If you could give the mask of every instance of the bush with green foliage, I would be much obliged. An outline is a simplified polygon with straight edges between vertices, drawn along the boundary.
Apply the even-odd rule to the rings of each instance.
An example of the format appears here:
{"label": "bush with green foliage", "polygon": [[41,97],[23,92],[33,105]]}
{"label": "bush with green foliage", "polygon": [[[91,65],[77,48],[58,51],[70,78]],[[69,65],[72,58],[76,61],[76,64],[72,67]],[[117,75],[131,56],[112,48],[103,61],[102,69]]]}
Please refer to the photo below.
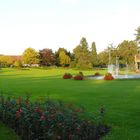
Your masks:
{"label": "bush with green foliage", "polygon": [[[104,121],[90,120],[86,119],[82,117],[84,112],[83,108],[75,107],[71,105],[64,104],[63,102],[57,102],[49,99],[45,102],[40,101],[34,102],[35,103],[30,102],[28,97],[25,99],[20,98],[16,100],[15,99],[5,98],[2,95],[0,98],[0,121],[4,122],[6,125],[14,129],[17,134],[19,135],[22,140],[61,140],[97,140],[104,135],[109,131],[109,127],[102,122]],[[102,111],[100,109],[100,117],[101,120],[103,116],[103,108]]]}
{"label": "bush with green foliage", "polygon": [[83,80],[84,79],[84,75],[83,72],[79,72],[78,74],[74,76],[74,80]]}
{"label": "bush with green foliage", "polygon": [[95,76],[99,76],[102,75],[98,72],[97,72],[93,75]]}

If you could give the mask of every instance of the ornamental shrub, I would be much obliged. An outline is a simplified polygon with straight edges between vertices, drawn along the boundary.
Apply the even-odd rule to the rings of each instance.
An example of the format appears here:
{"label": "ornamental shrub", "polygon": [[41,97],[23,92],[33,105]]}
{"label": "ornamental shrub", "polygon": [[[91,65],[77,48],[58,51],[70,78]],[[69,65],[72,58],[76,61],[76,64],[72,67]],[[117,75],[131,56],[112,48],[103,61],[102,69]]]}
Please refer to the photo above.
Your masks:
{"label": "ornamental shrub", "polygon": [[79,75],[74,76],[74,80],[83,80],[83,76],[82,76],[78,74]]}
{"label": "ornamental shrub", "polygon": [[100,74],[101,73],[97,72],[93,75],[96,76],[100,76]]}
{"label": "ornamental shrub", "polygon": [[74,76],[74,80],[83,80],[84,79],[84,75],[83,72],[79,72],[78,74]]}
{"label": "ornamental shrub", "polygon": [[84,76],[83,72],[79,72],[79,76],[80,74],[83,78]]}
{"label": "ornamental shrub", "polygon": [[72,77],[73,76],[69,73],[65,73],[63,76],[63,79],[71,79]]}
{"label": "ornamental shrub", "polygon": [[114,80],[114,78],[111,73],[106,73],[104,77],[104,80]]}
{"label": "ornamental shrub", "polygon": [[83,118],[82,117],[84,112],[83,108],[75,107],[71,105],[67,105],[62,102],[59,102],[48,99],[46,102],[30,102],[29,98],[25,99],[20,98],[18,99],[4,98],[2,95],[0,98],[0,120],[8,126],[14,129],[16,133],[20,136],[21,140],[60,140],[58,139],[65,140],[97,140],[104,135],[109,131],[109,127],[103,123],[102,119],[103,115],[103,110],[102,112],[100,111],[99,117],[97,117],[101,119],[95,120],[97,121],[90,119],[90,120]]}

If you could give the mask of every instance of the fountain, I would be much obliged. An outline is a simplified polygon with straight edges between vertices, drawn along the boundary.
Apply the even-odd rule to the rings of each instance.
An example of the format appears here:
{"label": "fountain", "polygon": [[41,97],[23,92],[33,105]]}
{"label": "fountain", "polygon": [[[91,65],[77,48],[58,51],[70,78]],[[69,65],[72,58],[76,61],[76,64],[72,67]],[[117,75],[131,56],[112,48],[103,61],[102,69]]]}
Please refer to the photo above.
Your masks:
{"label": "fountain", "polygon": [[115,65],[112,64],[108,65],[108,73],[112,73],[110,74],[114,75],[114,66]]}
{"label": "fountain", "polygon": [[116,55],[116,64],[115,71],[115,75],[118,76],[119,72],[119,63],[118,59],[119,59]]}
{"label": "fountain", "polygon": [[[115,65],[111,64],[111,55],[109,50],[109,63],[107,69],[108,72],[112,74],[115,79],[135,79],[140,78],[140,74],[127,74],[129,73],[128,64],[129,63],[126,63],[126,67],[125,74],[119,74],[119,58],[120,57],[116,56],[116,64]],[[90,79],[102,79],[105,77],[103,76],[97,76],[93,77],[90,77]]]}
{"label": "fountain", "polygon": [[126,67],[125,78],[128,78],[128,64],[126,62]]}

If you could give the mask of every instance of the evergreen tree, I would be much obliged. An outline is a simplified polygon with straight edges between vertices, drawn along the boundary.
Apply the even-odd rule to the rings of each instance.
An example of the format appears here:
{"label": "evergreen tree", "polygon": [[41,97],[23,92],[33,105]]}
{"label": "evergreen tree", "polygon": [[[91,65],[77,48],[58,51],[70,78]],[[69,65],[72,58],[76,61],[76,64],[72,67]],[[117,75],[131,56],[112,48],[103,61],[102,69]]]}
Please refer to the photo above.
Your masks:
{"label": "evergreen tree", "polygon": [[139,45],[140,45],[140,25],[136,30],[137,33],[135,34],[136,36],[136,40]]}
{"label": "evergreen tree", "polygon": [[96,46],[95,42],[93,42],[91,48],[91,61],[93,66],[97,66],[98,64],[97,53]]}
{"label": "evergreen tree", "polygon": [[91,55],[88,49],[88,44],[86,40],[87,39],[83,37],[81,40],[79,45],[73,50],[74,52],[75,58],[75,62],[77,67],[83,69],[87,69],[92,68],[91,59]]}

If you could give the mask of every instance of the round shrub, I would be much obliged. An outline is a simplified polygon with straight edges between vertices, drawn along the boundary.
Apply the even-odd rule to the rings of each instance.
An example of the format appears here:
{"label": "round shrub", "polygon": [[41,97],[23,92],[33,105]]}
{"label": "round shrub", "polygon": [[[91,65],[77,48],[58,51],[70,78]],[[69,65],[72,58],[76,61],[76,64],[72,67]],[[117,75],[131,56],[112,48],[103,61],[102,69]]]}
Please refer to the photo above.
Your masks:
{"label": "round shrub", "polygon": [[65,73],[63,76],[63,79],[71,79],[72,77],[73,76],[69,73]]}
{"label": "round shrub", "polygon": [[114,80],[114,78],[111,73],[106,73],[104,77],[104,80]]}
{"label": "round shrub", "polygon": [[83,78],[84,76],[83,72],[79,72],[79,76],[80,74]]}
{"label": "round shrub", "polygon": [[83,80],[84,77],[82,75],[78,74],[79,75],[74,76],[74,80]]}
{"label": "round shrub", "polygon": [[100,74],[101,73],[97,72],[93,75],[96,76],[100,76]]}

